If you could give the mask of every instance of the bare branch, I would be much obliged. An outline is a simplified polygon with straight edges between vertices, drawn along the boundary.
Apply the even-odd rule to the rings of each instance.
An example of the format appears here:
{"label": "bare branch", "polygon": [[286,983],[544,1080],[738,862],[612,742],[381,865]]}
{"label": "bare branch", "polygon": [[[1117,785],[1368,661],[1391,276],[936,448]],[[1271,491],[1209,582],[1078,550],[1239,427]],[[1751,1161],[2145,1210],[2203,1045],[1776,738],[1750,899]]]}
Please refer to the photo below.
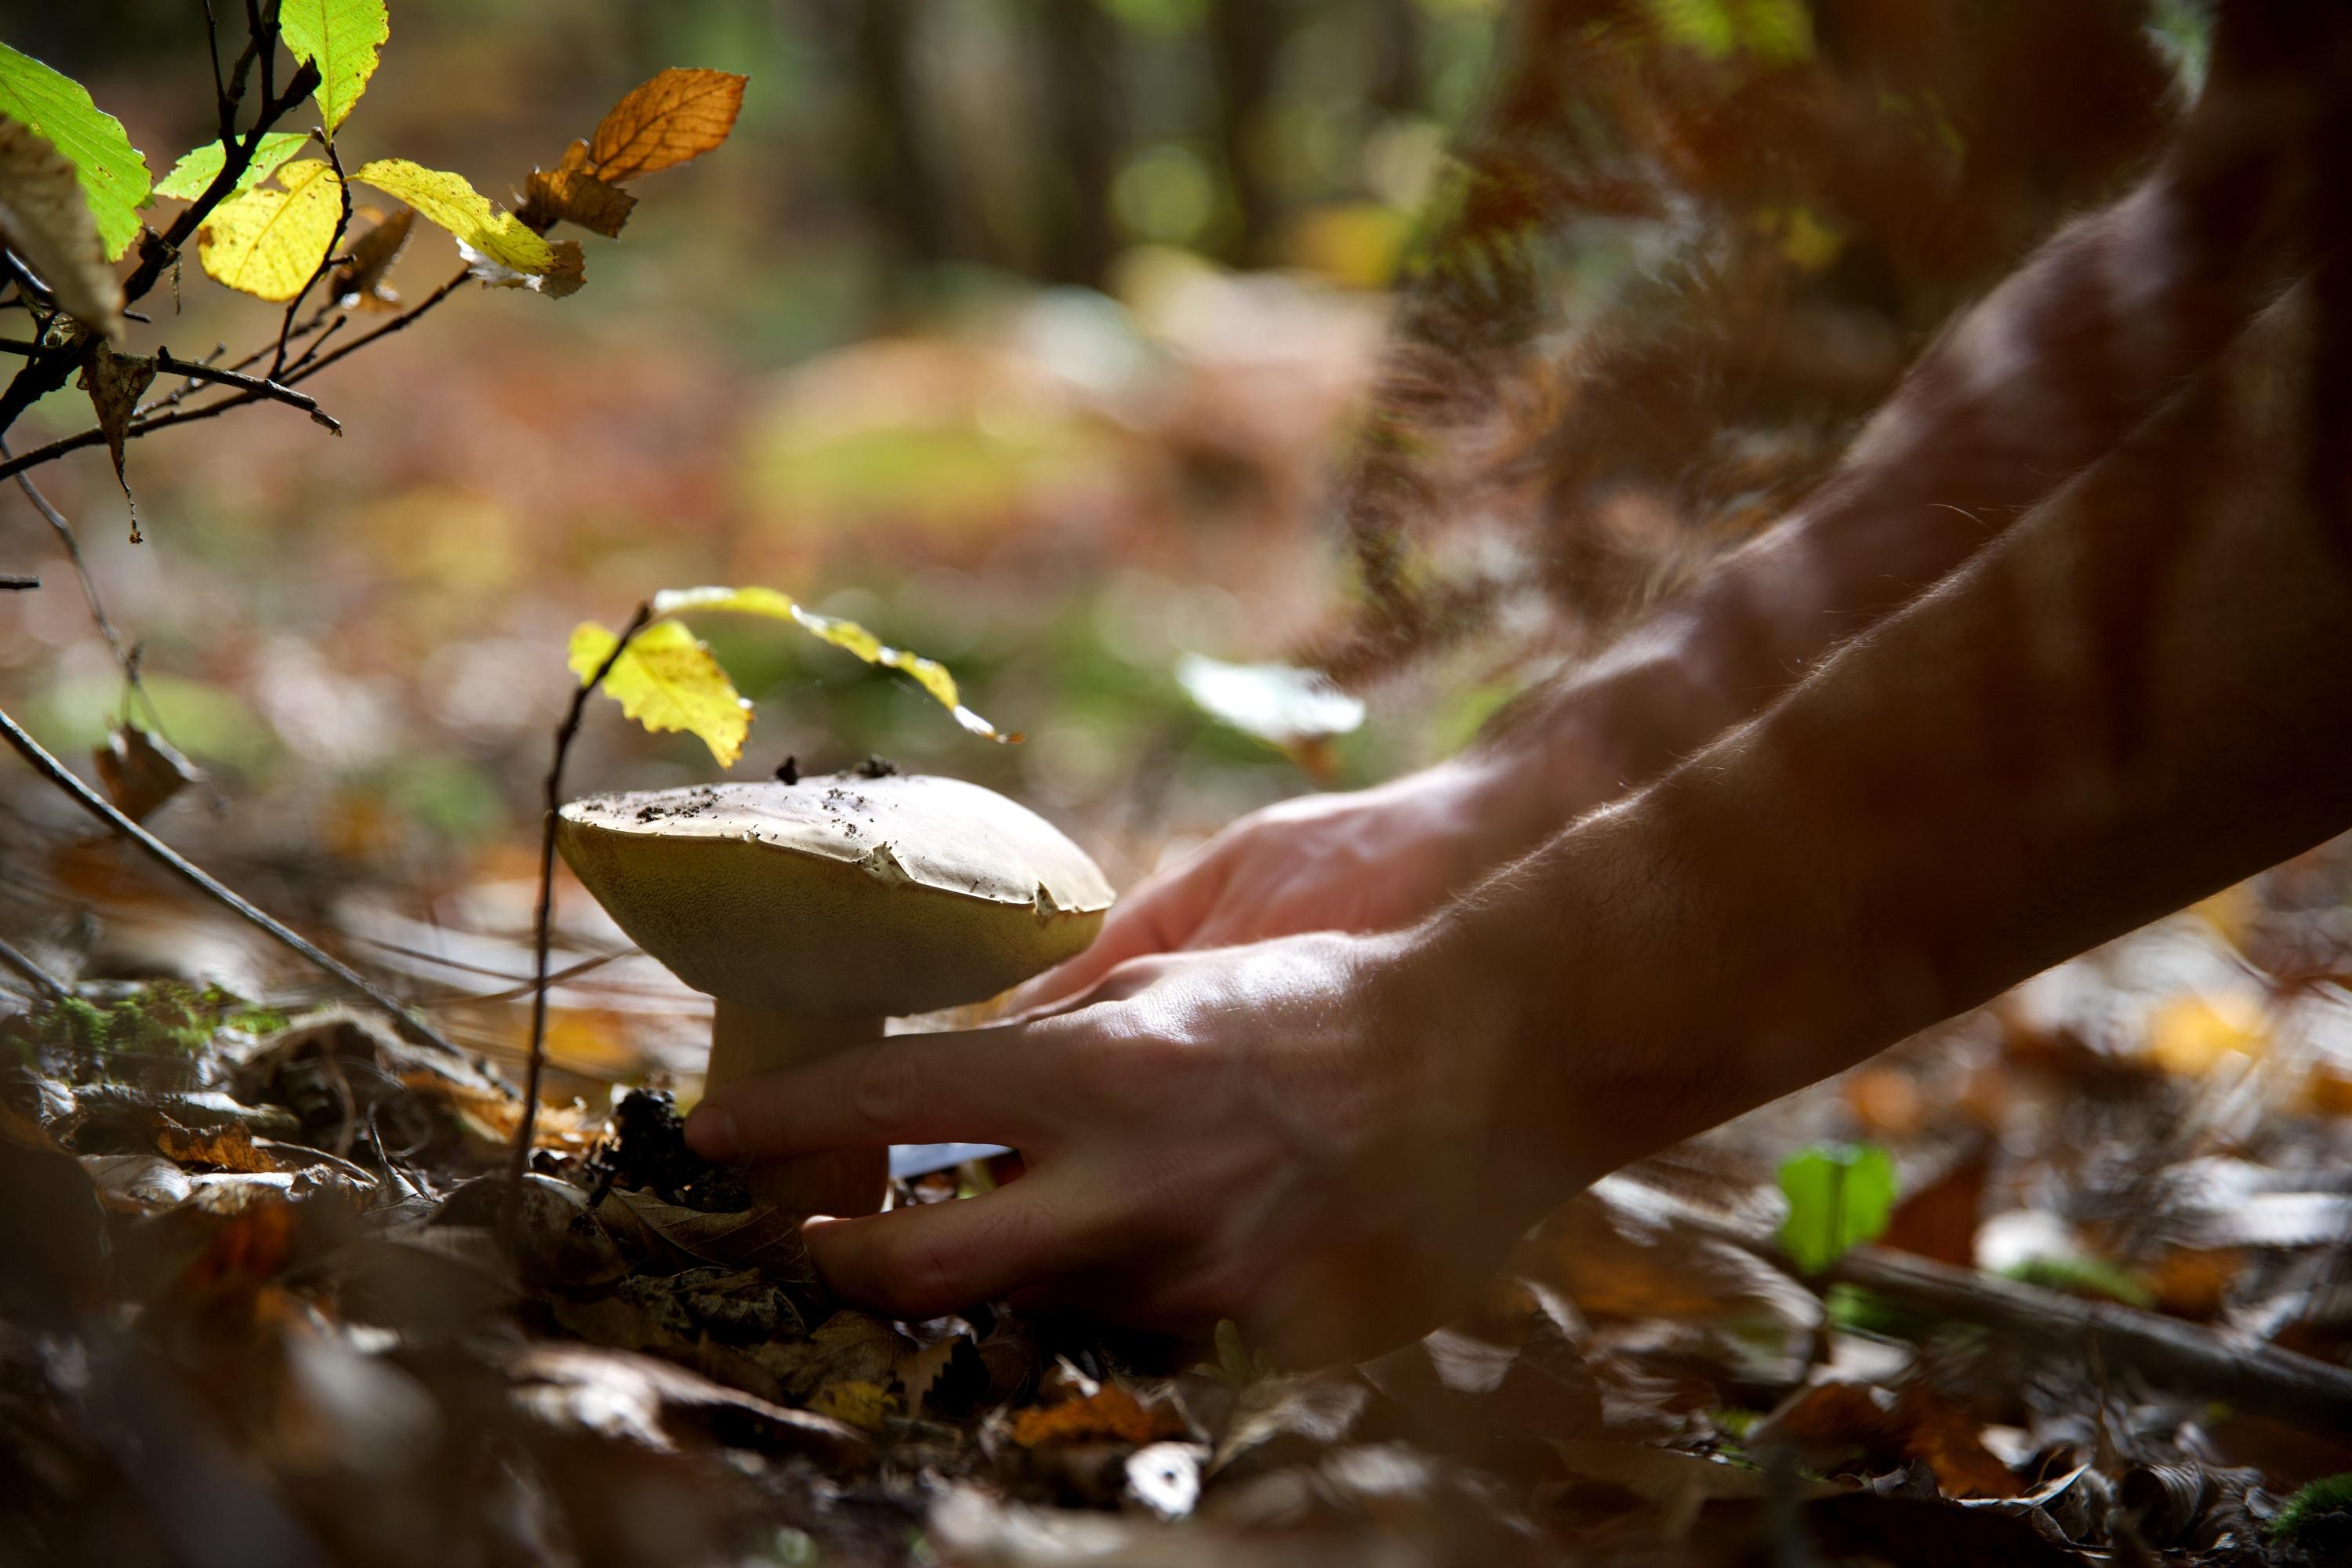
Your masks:
{"label": "bare branch", "polygon": [[385,1015],[411,1040],[463,1057],[464,1053],[388,994],[236,893],[132,821],[47,752],[4,710],[0,710],[0,735],[40,773],[96,818],[135,845],[174,877],[221,903],[327,974],[348,986]]}
{"label": "bare branch", "polygon": [[4,940],[0,940],[0,967],[12,971],[27,982],[47,999],[52,1002],[61,1002],[69,998],[71,994],[65,984],[19,949]]}
{"label": "bare branch", "polygon": [[[303,382],[361,348],[404,328],[439,304],[470,279],[470,271],[459,271],[415,306],[369,332],[298,368],[279,385]],[[159,429],[207,418],[257,400],[260,394],[240,391],[217,402],[189,408],[176,408],[133,423],[125,435],[137,437]],[[79,449],[102,444],[103,432],[92,427],[0,462],[0,479],[11,477]],[[177,399],[166,398],[166,405]]]}
{"label": "bare branch", "polygon": [[306,412],[313,421],[340,436],[341,424],[320,409],[314,397],[271,379],[257,377],[204,363],[177,359],[165,349],[159,348],[154,357],[157,369],[198,382],[234,387],[255,397],[283,403]]}

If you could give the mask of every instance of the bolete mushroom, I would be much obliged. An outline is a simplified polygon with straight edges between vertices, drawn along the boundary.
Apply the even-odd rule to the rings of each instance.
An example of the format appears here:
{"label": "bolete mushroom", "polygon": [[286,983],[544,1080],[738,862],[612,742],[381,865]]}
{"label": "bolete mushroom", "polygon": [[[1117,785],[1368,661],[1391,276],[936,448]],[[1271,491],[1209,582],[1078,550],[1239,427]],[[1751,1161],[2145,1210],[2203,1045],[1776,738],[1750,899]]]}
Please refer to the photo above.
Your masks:
{"label": "bolete mushroom", "polygon": [[[884,1019],[982,1000],[1081,951],[1094,939],[1113,893],[1089,856],[1043,818],[991,790],[946,777],[843,774],[782,783],[730,784],[586,797],[562,808],[557,838],[565,860],[628,935],[686,984],[716,998],[709,1085],[793,1064],[882,1035]],[[887,1189],[886,1149],[833,1151],[754,1172],[753,1189],[763,1200],[797,1211],[847,1215],[877,1211]]]}

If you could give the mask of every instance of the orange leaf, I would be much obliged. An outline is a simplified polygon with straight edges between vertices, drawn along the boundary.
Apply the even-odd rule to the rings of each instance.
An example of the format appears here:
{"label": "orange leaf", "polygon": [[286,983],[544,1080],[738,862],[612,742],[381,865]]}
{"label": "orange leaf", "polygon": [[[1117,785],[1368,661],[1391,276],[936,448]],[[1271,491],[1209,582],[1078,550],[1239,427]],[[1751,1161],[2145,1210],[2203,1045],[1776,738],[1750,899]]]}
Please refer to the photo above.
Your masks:
{"label": "orange leaf", "polygon": [[625,96],[598,123],[588,153],[599,179],[614,184],[687,162],[719,146],[734,128],[748,77],[708,68],[672,68],[662,71]]}
{"label": "orange leaf", "polygon": [[1091,1396],[1022,1412],[1013,1423],[1013,1440],[1029,1448],[1053,1444],[1114,1440],[1139,1446],[1185,1436],[1184,1421],[1171,1408],[1162,1405],[1145,1405],[1126,1389],[1108,1384]]}
{"label": "orange leaf", "polygon": [[574,140],[555,170],[534,170],[527,181],[524,218],[536,226],[566,220],[610,238],[619,236],[637,198],[590,170],[586,142]]}

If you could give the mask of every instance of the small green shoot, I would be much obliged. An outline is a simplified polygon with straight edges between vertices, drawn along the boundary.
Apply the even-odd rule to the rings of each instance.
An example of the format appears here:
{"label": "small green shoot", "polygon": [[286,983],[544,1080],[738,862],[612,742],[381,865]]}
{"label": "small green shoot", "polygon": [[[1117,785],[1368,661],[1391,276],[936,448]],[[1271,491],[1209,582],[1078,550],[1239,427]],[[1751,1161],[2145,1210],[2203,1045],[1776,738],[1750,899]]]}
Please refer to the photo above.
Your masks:
{"label": "small green shoot", "polygon": [[1781,1164],[1777,1180],[1790,1206],[1779,1237],[1782,1249],[1804,1274],[1819,1274],[1853,1247],[1873,1241],[1885,1231],[1897,1194],[1898,1181],[1893,1157],[1882,1146],[1865,1145],[1811,1146]]}

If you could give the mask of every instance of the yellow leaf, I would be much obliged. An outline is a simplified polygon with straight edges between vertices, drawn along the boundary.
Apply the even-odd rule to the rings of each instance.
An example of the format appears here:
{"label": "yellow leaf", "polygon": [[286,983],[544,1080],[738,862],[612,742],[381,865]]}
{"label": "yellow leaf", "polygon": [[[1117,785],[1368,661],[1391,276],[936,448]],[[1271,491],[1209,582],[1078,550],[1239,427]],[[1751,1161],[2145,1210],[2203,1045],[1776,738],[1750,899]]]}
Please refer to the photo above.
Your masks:
{"label": "yellow leaf", "polygon": [[808,1404],[809,1410],[869,1432],[882,1432],[887,1415],[896,1409],[897,1399],[882,1386],[870,1382],[845,1381],[822,1387]]}
{"label": "yellow leaf", "polygon": [[707,586],[661,592],[652,601],[656,614],[670,615],[703,609],[759,615],[790,621],[827,643],[850,652],[867,663],[895,668],[908,674],[968,731],[1000,743],[1020,743],[1023,735],[999,731],[983,718],[961,704],[958,686],[945,665],[908,651],[890,647],[857,623],[809,611],[778,590],[757,586],[740,588]]}
{"label": "yellow leaf", "polygon": [[[624,714],[653,731],[687,731],[703,740],[721,766],[730,766],[739,759],[750,727],[750,705],[741,699],[709,648],[680,624],[666,620],[647,626],[634,638],[605,676],[602,689],[621,705]],[[585,683],[611,654],[618,638],[604,626],[586,621],[574,629],[568,650],[568,666]]]}
{"label": "yellow leaf", "polygon": [[516,273],[542,274],[555,268],[558,259],[546,241],[525,226],[514,215],[495,205],[457,174],[426,169],[406,159],[372,161],[351,175],[354,181],[372,184],[407,204],[425,218],[452,234],[461,244]]}
{"label": "yellow leaf", "polygon": [[747,77],[708,68],[667,68],[627,93],[596,126],[589,153],[598,178],[614,184],[681,163],[716,148],[726,140],[738,118]]}
{"label": "yellow leaf", "polygon": [[2249,998],[2230,995],[2193,996],[2176,998],[2158,1010],[2149,1023],[2147,1055],[2164,1070],[2183,1077],[2207,1073],[2234,1057],[2239,1062],[2263,1055],[2269,1039],[2262,1007]]}
{"label": "yellow leaf", "polygon": [[258,186],[215,209],[199,232],[200,258],[206,273],[223,284],[272,302],[290,300],[302,289],[326,255],[341,214],[342,192],[332,166],[321,160],[304,159],[284,164],[276,176],[283,189]]}

